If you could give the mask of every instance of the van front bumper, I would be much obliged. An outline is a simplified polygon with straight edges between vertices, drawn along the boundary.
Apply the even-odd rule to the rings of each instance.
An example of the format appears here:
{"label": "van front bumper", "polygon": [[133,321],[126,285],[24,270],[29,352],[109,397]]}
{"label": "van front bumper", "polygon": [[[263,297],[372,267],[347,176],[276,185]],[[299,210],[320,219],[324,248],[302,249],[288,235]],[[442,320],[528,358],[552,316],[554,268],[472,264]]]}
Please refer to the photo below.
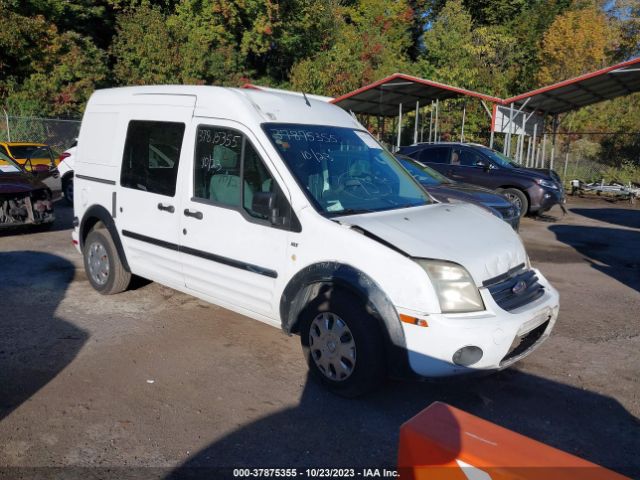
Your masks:
{"label": "van front bumper", "polygon": [[487,310],[466,314],[441,314],[419,315],[406,309],[398,308],[399,313],[426,320],[429,325],[425,327],[402,322],[409,364],[413,372],[424,377],[439,377],[499,370],[509,366],[533,352],[548,337],[557,319],[559,307],[559,294],[537,270],[538,281],[544,286],[544,294],[536,300],[512,311],[506,311],[496,304],[488,290],[484,288],[479,289]]}

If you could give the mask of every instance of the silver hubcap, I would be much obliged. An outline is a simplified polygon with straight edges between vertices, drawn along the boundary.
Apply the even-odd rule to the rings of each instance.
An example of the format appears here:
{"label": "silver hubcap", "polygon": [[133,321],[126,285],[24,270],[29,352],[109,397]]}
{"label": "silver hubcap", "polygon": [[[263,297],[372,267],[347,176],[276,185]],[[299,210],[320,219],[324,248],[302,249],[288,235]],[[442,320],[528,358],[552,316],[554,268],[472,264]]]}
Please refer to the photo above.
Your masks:
{"label": "silver hubcap", "polygon": [[88,253],[88,264],[89,272],[93,281],[99,285],[105,285],[108,279],[110,269],[109,266],[109,261],[106,249],[100,242],[94,242],[89,246]]}
{"label": "silver hubcap", "polygon": [[356,361],[356,347],[351,331],[340,317],[332,313],[322,313],[315,317],[311,324],[309,335],[309,347],[314,362],[321,372],[328,378],[335,381],[343,381],[350,377],[354,370]]}

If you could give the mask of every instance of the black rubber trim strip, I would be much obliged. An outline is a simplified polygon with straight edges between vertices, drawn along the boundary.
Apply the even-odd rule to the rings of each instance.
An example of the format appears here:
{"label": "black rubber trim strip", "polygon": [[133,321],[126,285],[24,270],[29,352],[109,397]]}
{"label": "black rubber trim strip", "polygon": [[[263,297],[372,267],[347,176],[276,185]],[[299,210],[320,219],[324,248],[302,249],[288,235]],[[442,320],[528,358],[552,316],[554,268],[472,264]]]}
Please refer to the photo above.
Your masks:
{"label": "black rubber trim strip", "polygon": [[133,232],[127,230],[123,230],[122,233],[123,236],[131,238],[158,246],[172,250],[176,251],[180,251],[179,245],[150,237]]}
{"label": "black rubber trim strip", "polygon": [[352,230],[356,231],[369,238],[397,252],[406,257],[411,257],[408,253],[399,248],[393,244],[383,239],[369,231],[357,225],[352,225],[345,222],[347,224],[351,227]]}
{"label": "black rubber trim strip", "polygon": [[103,179],[99,178],[77,174],[74,176],[77,178],[95,182],[100,183],[111,185],[116,185],[116,182],[112,180]]}
{"label": "black rubber trim strip", "polygon": [[123,230],[121,235],[131,238],[158,246],[172,250],[177,251],[201,258],[244,270],[272,278],[279,277],[276,271],[244,262],[226,257],[179,245],[132,232],[127,230]]}

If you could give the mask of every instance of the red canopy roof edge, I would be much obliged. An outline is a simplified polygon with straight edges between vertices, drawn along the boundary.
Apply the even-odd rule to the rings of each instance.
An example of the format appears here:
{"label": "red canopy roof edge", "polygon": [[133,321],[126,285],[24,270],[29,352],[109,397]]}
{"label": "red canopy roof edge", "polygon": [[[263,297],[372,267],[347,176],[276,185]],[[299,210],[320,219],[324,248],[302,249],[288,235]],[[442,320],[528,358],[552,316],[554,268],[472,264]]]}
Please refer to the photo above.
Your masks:
{"label": "red canopy roof edge", "polygon": [[616,70],[637,64],[640,64],[640,57],[639,57],[588,73],[569,79],[565,80],[546,86],[512,97],[505,99],[501,101],[504,106],[533,96],[547,92],[592,78],[609,73]]}
{"label": "red canopy roof edge", "polygon": [[377,87],[388,82],[398,79],[415,82],[425,85],[442,89],[463,95],[474,97],[496,103],[501,103],[502,99],[477,92],[453,86],[400,73],[395,73],[382,79],[336,98],[331,101],[331,103],[337,103],[363,92]]}

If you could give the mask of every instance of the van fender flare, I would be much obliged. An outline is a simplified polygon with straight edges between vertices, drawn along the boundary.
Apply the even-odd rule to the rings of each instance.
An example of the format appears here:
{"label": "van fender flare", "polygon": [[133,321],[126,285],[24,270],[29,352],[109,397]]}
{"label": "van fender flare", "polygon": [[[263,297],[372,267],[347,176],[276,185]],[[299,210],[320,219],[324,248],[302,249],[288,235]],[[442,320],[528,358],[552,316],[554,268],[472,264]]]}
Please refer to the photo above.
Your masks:
{"label": "van fender flare", "polygon": [[379,285],[363,272],[351,266],[335,262],[322,262],[309,265],[294,275],[288,283],[283,292],[280,302],[280,315],[282,323],[282,329],[288,334],[298,333],[298,317],[300,313],[309,302],[318,295],[323,286],[334,286],[350,292],[363,300],[367,307],[379,321],[391,347],[398,347],[404,350],[406,346],[404,334],[397,311],[388,297]]}
{"label": "van fender flare", "polygon": [[112,238],[123,266],[126,271],[131,273],[117,229],[111,213],[104,207],[100,205],[93,205],[85,211],[79,226],[79,241],[80,249],[84,250],[84,242],[90,231],[98,221],[102,222],[105,227],[109,232]]}

